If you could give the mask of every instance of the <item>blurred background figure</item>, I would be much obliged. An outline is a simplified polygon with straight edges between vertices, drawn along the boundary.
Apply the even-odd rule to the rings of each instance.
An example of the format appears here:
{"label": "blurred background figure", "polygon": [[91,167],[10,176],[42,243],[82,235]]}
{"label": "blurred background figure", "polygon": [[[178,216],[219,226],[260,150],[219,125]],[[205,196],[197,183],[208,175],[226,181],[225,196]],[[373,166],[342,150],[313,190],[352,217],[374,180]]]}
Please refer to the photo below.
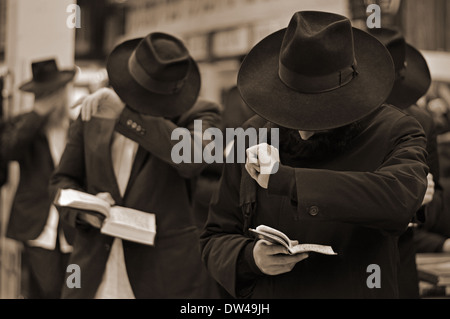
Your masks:
{"label": "blurred background figure", "polygon": [[439,156],[440,183],[443,189],[442,196],[442,211],[438,214],[434,213],[427,214],[424,223],[419,224],[419,227],[415,229],[414,239],[416,247],[418,253],[450,253],[450,142],[449,138],[450,124],[450,90],[448,84],[436,82],[432,84],[429,92],[418,104],[431,115],[436,125]]}
{"label": "blurred background figure", "polygon": [[[222,132],[224,151],[227,147],[226,134],[226,128],[236,129],[240,127],[255,114],[244,102],[237,88],[237,84],[233,84],[232,86],[223,90],[221,97],[221,106],[222,106],[220,128]],[[210,200],[213,193],[218,186],[218,182],[221,176],[223,165],[220,163],[212,163],[205,168],[197,179],[195,183],[194,201],[193,202],[197,220],[198,227],[202,229],[207,218]],[[246,56],[242,56],[238,58],[240,64]],[[225,158],[223,160],[225,163]]]}
{"label": "blurred background figure", "polygon": [[23,250],[22,297],[34,299],[46,298],[55,299],[60,297],[69,254],[72,248],[68,242],[71,242],[73,230],[62,225],[57,210],[52,204],[48,189],[50,177],[54,169],[58,164],[66,143],[66,139],[70,123],[68,103],[71,82],[76,74],[75,70],[59,70],[55,59],[32,62],[33,79],[20,86],[21,91],[34,93],[35,99],[33,111],[17,116],[7,123],[3,131],[1,143],[1,158],[11,161],[18,161],[20,168],[20,179],[14,200],[7,230],[6,236],[23,243]]}
{"label": "blurred background figure", "polygon": [[396,78],[392,91],[386,102],[395,106],[414,116],[422,126],[427,138],[427,150],[428,154],[427,163],[430,169],[427,194],[420,209],[404,234],[399,237],[399,244],[400,264],[398,277],[400,298],[419,298],[419,282],[415,260],[416,250],[413,239],[414,235],[413,227],[419,222],[425,222],[425,214],[438,214],[442,212],[442,189],[439,183],[439,162],[437,148],[436,131],[433,119],[429,113],[414,104],[427,92],[431,83],[431,76],[426,61],[420,52],[406,42],[402,33],[398,30],[382,28],[380,29],[370,29],[370,33],[381,41],[388,49],[394,62]]}
{"label": "blurred background figure", "polygon": [[[218,187],[222,173],[223,163],[212,163],[205,167],[201,174],[195,181],[193,204],[197,224],[199,229],[202,230],[207,219],[208,215],[209,205],[212,195]],[[222,105],[220,128],[223,135],[224,157],[223,161],[225,161],[227,147],[226,132],[226,128],[237,128],[242,127],[245,122],[255,115],[254,111],[250,109],[243,100],[235,83],[231,87],[224,89],[221,95],[221,107]],[[220,296],[228,299],[233,298],[218,283]],[[240,66],[246,55],[242,55],[238,59]]]}

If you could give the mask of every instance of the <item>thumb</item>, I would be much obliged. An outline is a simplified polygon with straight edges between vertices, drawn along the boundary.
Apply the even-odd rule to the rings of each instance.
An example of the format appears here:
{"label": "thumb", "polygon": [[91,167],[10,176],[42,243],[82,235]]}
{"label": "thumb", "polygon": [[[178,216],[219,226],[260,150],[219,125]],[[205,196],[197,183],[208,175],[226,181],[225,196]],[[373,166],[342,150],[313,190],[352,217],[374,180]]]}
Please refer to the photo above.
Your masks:
{"label": "thumb", "polygon": [[98,193],[96,196],[104,200],[110,204],[111,206],[115,204],[115,202],[114,200],[110,194],[111,193],[105,192],[100,192],[102,193]]}

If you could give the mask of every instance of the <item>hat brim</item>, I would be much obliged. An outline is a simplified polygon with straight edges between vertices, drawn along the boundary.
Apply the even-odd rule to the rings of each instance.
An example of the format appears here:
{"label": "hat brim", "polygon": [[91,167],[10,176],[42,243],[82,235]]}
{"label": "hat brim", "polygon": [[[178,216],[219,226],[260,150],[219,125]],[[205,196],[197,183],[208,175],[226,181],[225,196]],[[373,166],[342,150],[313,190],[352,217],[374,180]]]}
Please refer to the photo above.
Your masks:
{"label": "hat brim", "polygon": [[376,38],[361,30],[353,28],[354,46],[358,75],[349,83],[337,89],[323,93],[307,94],[292,90],[281,81],[278,75],[279,54],[286,28],[270,35],[257,44],[249,53],[242,63],[238,76],[238,87],[242,97],[248,106],[261,116],[271,122],[287,128],[309,131],[326,130],[344,126],[362,119],[377,109],[386,99],[391,91],[395,77],[393,61],[387,49]]}
{"label": "hat brim", "polygon": [[431,84],[431,77],[427,62],[421,53],[416,49],[410,45],[406,44],[406,56],[405,60],[407,64],[402,78],[397,79],[394,84],[391,95],[387,98],[387,103],[391,104],[399,108],[404,109],[416,103],[422,96],[426,94]]}
{"label": "hat brim", "polygon": [[32,80],[25,83],[20,86],[19,90],[23,91],[37,94],[49,92],[53,91],[62,87],[73,79],[76,73],[76,70],[60,70],[56,78],[52,79],[51,81],[39,82]]}
{"label": "hat brim", "polygon": [[184,85],[177,93],[168,95],[155,93],[147,90],[138,84],[131,75],[128,68],[128,61],[131,55],[142,39],[142,37],[124,42],[115,48],[108,57],[107,68],[110,84],[122,100],[132,109],[142,114],[161,117],[173,117],[181,115],[188,110],[195,104],[200,90],[201,82],[199,70],[195,61],[191,58],[191,68]]}

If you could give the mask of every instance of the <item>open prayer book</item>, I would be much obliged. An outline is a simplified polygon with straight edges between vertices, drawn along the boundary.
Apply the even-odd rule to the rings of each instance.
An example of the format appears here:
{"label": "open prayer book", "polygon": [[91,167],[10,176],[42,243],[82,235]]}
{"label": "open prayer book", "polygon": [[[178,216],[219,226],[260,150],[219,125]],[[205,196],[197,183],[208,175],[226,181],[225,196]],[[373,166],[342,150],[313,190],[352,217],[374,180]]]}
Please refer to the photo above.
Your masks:
{"label": "open prayer book", "polygon": [[156,233],[156,227],[155,214],[120,206],[112,206],[106,201],[94,195],[76,190],[72,189],[60,189],[57,194],[54,201],[54,205],[58,207],[68,207],[81,210],[86,213],[93,214],[103,219],[103,223],[100,232],[107,235],[147,245],[154,245],[154,240]]}
{"label": "open prayer book", "polygon": [[265,225],[260,225],[254,229],[250,228],[249,231],[254,234],[257,238],[266,240],[273,243],[282,245],[287,248],[291,255],[308,252],[314,252],[327,255],[338,255],[333,250],[331,246],[322,245],[316,244],[299,244],[295,241],[289,239],[287,235],[280,231]]}

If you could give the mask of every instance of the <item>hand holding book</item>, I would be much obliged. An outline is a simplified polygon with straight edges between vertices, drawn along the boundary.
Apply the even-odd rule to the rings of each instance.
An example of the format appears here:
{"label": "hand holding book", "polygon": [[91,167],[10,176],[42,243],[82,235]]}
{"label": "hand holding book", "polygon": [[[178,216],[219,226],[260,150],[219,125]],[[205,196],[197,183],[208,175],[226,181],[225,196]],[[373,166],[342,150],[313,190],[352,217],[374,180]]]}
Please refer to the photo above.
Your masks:
{"label": "hand holding book", "polygon": [[101,193],[94,195],[76,190],[72,189],[61,189],[56,196],[54,202],[55,206],[60,208],[65,207],[75,209],[78,213],[79,218],[97,228],[99,228],[101,233],[111,236],[148,245],[154,245],[154,241],[156,234],[156,219],[155,214],[121,206],[114,205],[114,201],[108,193]]}
{"label": "hand holding book", "polygon": [[249,231],[254,234],[257,238],[266,240],[272,243],[284,246],[287,250],[290,255],[308,252],[314,252],[327,255],[337,255],[333,250],[331,246],[322,245],[314,244],[299,244],[298,241],[289,239],[287,235],[280,231],[268,226],[264,225],[260,225],[255,229],[250,228]]}
{"label": "hand holding book", "polygon": [[271,242],[264,240],[258,240],[253,248],[253,256],[255,264],[260,270],[264,274],[273,276],[278,275],[289,272],[294,268],[297,263],[301,262],[309,257],[308,253],[289,254],[286,248],[282,245],[274,244]]}
{"label": "hand holding book", "polygon": [[[101,229],[101,228],[103,224],[104,218],[101,218],[97,215],[80,212],[78,216],[79,219],[84,222],[89,224],[91,226],[96,228]],[[116,203],[110,194],[111,193],[105,192],[101,192],[96,195],[95,196],[103,200],[108,203],[112,206]]]}
{"label": "hand holding book", "polygon": [[99,216],[86,213],[82,212],[80,212],[77,217],[77,220],[86,223],[95,228],[100,229],[101,229],[103,222],[103,221]]}

